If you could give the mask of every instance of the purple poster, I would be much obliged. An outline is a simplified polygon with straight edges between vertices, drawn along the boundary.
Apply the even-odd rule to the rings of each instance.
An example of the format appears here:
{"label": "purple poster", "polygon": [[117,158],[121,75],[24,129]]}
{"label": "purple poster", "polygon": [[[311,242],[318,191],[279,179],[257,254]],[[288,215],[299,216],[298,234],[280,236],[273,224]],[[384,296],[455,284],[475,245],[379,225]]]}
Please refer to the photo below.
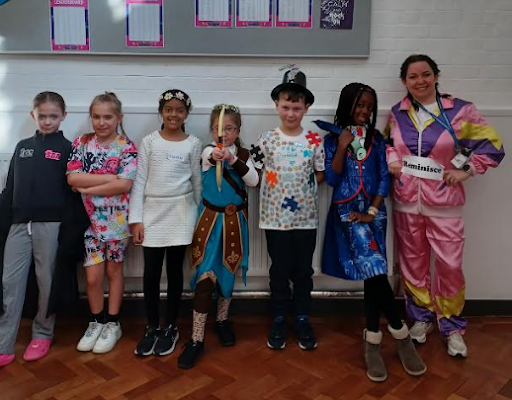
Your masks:
{"label": "purple poster", "polygon": [[353,25],[354,4],[355,0],[322,0],[321,5],[321,16],[320,21],[322,29],[352,29]]}

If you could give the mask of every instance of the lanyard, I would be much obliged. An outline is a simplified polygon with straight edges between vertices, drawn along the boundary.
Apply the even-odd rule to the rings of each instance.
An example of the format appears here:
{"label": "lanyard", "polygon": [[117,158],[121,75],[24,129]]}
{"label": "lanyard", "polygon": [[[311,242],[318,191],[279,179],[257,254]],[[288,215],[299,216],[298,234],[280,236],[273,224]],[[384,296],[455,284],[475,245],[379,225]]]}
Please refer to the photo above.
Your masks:
{"label": "lanyard", "polygon": [[434,120],[445,128],[451,135],[455,143],[455,149],[457,153],[460,153],[460,148],[458,139],[454,130],[446,114],[446,112],[440,100],[440,96],[436,96],[436,100],[440,111],[440,115],[442,119],[437,116],[428,110],[419,102],[415,102],[421,109],[431,115]]}

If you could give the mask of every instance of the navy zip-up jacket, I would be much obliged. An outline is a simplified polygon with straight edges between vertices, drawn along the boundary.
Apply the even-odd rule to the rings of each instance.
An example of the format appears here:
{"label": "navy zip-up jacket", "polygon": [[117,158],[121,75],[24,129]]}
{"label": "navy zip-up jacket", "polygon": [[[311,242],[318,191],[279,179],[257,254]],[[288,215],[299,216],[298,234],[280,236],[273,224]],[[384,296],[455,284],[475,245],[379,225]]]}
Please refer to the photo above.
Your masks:
{"label": "navy zip-up jacket", "polygon": [[0,197],[0,208],[6,207],[11,209],[12,223],[43,222],[60,222],[62,218],[62,211],[66,198],[71,193],[66,178],[67,163],[71,149],[71,143],[63,135],[61,131],[50,134],[42,135],[37,131],[34,136],[20,141],[17,145],[10,164],[6,186]]}

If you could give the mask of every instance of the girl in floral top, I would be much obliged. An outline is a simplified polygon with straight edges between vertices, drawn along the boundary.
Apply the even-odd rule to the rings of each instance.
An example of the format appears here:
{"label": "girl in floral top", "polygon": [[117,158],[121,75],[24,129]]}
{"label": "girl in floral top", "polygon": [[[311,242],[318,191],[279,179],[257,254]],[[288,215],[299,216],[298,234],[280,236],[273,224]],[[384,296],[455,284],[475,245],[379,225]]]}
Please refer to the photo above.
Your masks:
{"label": "girl in floral top", "polygon": [[[137,149],[125,134],[122,125],[123,116],[121,103],[115,94],[107,92],[95,97],[89,110],[94,132],[77,137],[73,143],[73,147],[68,166],[68,182],[76,191],[81,192],[85,207],[92,224],[85,234],[85,245],[86,251],[84,264],[86,276],[87,292],[91,314],[89,327],[76,347],[80,351],[92,351],[96,353],[105,353],[111,351],[122,334],[119,322],[119,314],[123,293],[123,262],[129,236],[128,217],[129,192],[136,175],[137,161]],[[109,283],[108,315],[104,317],[103,283],[105,264]]]}

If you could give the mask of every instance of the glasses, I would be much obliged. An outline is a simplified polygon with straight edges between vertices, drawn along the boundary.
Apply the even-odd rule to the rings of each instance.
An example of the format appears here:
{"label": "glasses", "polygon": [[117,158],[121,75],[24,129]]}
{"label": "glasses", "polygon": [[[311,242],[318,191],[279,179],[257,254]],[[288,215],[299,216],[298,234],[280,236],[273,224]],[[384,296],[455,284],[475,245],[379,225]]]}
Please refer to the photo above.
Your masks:
{"label": "glasses", "polygon": [[[238,128],[234,126],[225,126],[224,129],[224,133],[229,134],[233,134],[237,132],[238,130]],[[218,132],[218,126],[214,126],[212,129],[213,133],[217,134]]]}

